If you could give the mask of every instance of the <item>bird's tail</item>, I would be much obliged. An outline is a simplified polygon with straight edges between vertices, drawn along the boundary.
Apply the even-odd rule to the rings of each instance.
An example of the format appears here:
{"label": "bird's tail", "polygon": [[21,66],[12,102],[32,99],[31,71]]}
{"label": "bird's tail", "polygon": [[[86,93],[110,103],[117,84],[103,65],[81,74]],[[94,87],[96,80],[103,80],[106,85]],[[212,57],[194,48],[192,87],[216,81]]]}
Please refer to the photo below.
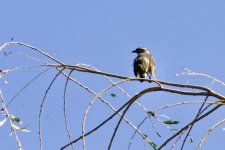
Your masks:
{"label": "bird's tail", "polygon": [[[146,78],[146,75],[145,74],[141,74],[140,77],[141,78]],[[143,82],[143,80],[140,80],[140,82]]]}

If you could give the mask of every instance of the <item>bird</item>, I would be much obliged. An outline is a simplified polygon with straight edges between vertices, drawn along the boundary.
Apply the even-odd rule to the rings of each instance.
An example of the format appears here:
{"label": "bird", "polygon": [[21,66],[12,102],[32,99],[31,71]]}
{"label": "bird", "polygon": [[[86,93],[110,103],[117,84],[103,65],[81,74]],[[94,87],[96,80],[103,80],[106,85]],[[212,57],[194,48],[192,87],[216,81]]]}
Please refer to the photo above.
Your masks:
{"label": "bird", "polygon": [[[150,53],[147,48],[139,47],[137,48],[133,51],[132,52],[132,53],[136,53],[138,54],[136,58],[134,59],[133,66],[134,67],[133,70],[136,77],[145,78],[147,74],[150,79],[154,78],[155,80],[155,61],[153,57]],[[143,80],[140,80],[140,82],[143,82]]]}

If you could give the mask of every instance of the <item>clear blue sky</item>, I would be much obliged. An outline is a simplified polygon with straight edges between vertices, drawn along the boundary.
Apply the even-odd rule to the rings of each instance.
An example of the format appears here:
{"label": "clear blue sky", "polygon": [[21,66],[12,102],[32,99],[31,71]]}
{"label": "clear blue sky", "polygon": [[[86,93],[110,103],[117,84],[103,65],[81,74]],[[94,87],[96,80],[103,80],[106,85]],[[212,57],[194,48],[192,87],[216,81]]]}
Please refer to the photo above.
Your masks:
{"label": "clear blue sky", "polygon": [[[0,17],[1,21],[0,28],[0,43],[9,42],[12,37],[17,41],[33,45],[43,50],[67,64],[83,63],[92,65],[103,71],[121,75],[133,77],[132,63],[135,56],[131,51],[140,46],[147,47],[156,59],[157,79],[182,83],[191,83],[206,86],[210,86],[211,80],[200,77],[175,76],[175,74],[183,72],[182,66],[198,72],[205,73],[216,77],[224,81],[225,77],[224,65],[225,47],[225,1],[219,0],[197,0],[182,1],[176,0],[165,1],[145,0],[140,1],[118,0],[111,1],[97,0],[92,1],[70,0],[65,1],[53,0],[47,0],[32,1],[26,0],[16,1],[8,0],[1,2]],[[37,125],[39,108],[41,100],[48,85],[57,71],[51,71],[46,74],[20,95],[8,110],[22,119],[24,123],[33,133],[18,133],[25,150],[38,148],[38,142]],[[63,102],[62,96],[65,78],[61,77],[54,85],[50,92],[44,107],[43,125],[44,149],[58,149],[68,142],[64,125],[62,106]],[[81,130],[81,122],[84,110],[93,97],[78,86],[70,83],[68,93],[70,127],[73,138],[79,137]],[[42,69],[13,72],[4,78],[8,81],[8,85],[0,85],[6,101],[27,82]],[[30,53],[29,49],[18,46],[12,46],[6,49],[14,51],[11,57],[0,64],[3,69],[35,64],[36,62],[24,57],[23,53],[39,58],[45,61],[46,59],[35,53]],[[119,117],[116,118],[94,134],[87,138],[87,149],[105,149]],[[179,101],[202,100],[202,99],[178,96],[168,94],[158,93],[149,96],[145,96],[139,100],[151,110],[163,105]],[[99,123],[113,112],[99,101],[94,104],[88,117],[86,131]],[[74,72],[73,76],[93,90],[98,92],[110,84],[100,76]],[[126,149],[133,131],[127,124],[123,123],[111,148],[116,149]],[[165,114],[176,120],[189,120],[193,118],[193,114],[189,118],[188,114],[197,111],[196,107],[188,106],[170,108],[161,114]],[[222,139],[225,135],[221,126],[209,137],[204,145],[204,150],[223,147]],[[9,136],[10,132],[7,125],[0,128],[0,144],[2,149],[16,149],[15,137]],[[194,140],[202,137],[209,127],[223,119],[222,109],[202,125],[196,127]],[[128,113],[128,118],[137,125],[146,115],[135,105]],[[112,91],[119,94],[113,99],[109,92],[104,95],[117,108],[129,99],[114,88]],[[132,95],[150,85],[146,83],[132,82],[134,83],[121,85]],[[148,145],[137,135],[132,148],[150,149]],[[154,132],[149,121],[142,130],[150,133],[149,138]],[[225,93],[222,86],[216,84],[210,87],[224,95]],[[186,147],[192,147],[199,142],[195,141]],[[78,142],[77,149],[81,149],[82,145]],[[205,130],[199,133],[199,128]],[[158,142],[164,141],[161,137]],[[170,134],[166,133],[164,138]],[[153,138],[157,141],[155,134]]]}

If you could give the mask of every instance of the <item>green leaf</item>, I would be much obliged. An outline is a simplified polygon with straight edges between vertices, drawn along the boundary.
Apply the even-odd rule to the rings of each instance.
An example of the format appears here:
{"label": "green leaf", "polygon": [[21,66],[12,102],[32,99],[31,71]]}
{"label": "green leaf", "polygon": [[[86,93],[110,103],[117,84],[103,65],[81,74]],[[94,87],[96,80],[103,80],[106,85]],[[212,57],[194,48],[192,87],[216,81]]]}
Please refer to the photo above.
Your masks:
{"label": "green leaf", "polygon": [[30,132],[32,131],[26,129],[26,127],[23,127],[19,129],[20,131],[29,133]]}
{"label": "green leaf", "polygon": [[109,94],[113,97],[116,97],[116,94],[114,93]]}
{"label": "green leaf", "polygon": [[167,120],[169,121],[165,121],[162,123],[171,125],[174,124],[179,124],[181,122],[179,121]]}
{"label": "green leaf", "polygon": [[19,118],[15,116],[11,115],[10,118],[12,122],[16,122],[20,124],[22,124],[22,123],[20,119],[21,118]]}
{"label": "green leaf", "polygon": [[3,126],[7,120],[7,118],[6,118],[1,121],[0,122],[0,126]]}
{"label": "green leaf", "polygon": [[22,127],[22,128],[19,127],[14,124],[12,124],[12,127],[16,130],[22,131],[23,132],[27,132],[28,133],[32,131],[26,129],[26,127]]}

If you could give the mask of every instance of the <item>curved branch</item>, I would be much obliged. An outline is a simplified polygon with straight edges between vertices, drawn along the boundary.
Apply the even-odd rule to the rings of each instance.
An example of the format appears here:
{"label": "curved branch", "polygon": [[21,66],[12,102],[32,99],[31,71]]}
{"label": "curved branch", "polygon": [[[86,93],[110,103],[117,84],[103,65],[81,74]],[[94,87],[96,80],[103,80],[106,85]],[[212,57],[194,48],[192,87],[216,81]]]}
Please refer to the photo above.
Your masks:
{"label": "curved branch", "polygon": [[202,139],[199,143],[197,149],[198,150],[200,150],[203,143],[206,139],[209,134],[216,128],[224,123],[225,123],[225,119],[222,120],[210,128],[207,133],[206,133]]}
{"label": "curved branch", "polygon": [[64,63],[51,56],[45,52],[37,48],[27,44],[20,42],[10,42],[6,43],[1,46],[0,47],[0,51],[1,51],[7,46],[12,44],[24,46],[34,50],[38,52],[39,53],[40,53],[50,59],[62,65],[64,64]]}
{"label": "curved branch", "polygon": [[[63,105],[64,119],[65,124],[68,137],[70,142],[72,141],[71,136],[68,125],[67,117],[66,108],[66,95],[67,87],[70,75],[71,75],[73,71],[72,69],[69,73],[67,79],[66,77],[66,82],[64,87],[63,98]],[[75,150],[73,143],[72,145],[71,145],[73,150]]]}
{"label": "curved branch", "polygon": [[[192,129],[194,125],[195,124],[192,124],[189,129],[184,139],[182,144],[181,149],[182,150],[185,144],[188,137],[189,136]],[[206,101],[207,101],[208,97],[207,95],[204,101],[204,103],[202,103],[201,107],[200,107],[196,116],[195,117],[196,120],[200,115],[202,112],[202,110],[204,106]]]}
{"label": "curved branch", "polygon": [[39,122],[38,120],[39,126],[38,125],[39,132],[38,130],[39,138],[40,150],[42,150],[42,139],[41,126],[42,120],[41,119],[43,110],[43,106],[48,93],[50,89],[54,82],[64,69],[63,69],[59,71],[55,76],[49,85],[46,91],[45,92],[44,96],[41,103],[39,113]]}
{"label": "curved branch", "polygon": [[19,90],[7,104],[6,107],[7,107],[14,101],[17,96],[19,96],[20,93],[24,90],[34,81],[42,75],[51,68],[48,68],[46,69],[37,75],[27,83],[24,87]]}
{"label": "curved branch", "polygon": [[[200,120],[204,118],[216,110],[225,103],[225,97],[219,94],[208,88],[201,86],[185,84],[181,84],[149,79],[134,78],[118,75],[100,71],[95,69],[90,69],[86,67],[83,67],[80,65],[71,66],[73,65],[67,65],[53,57],[41,50],[37,48],[27,44],[19,42],[9,42],[0,46],[0,52],[9,45],[18,45],[30,48],[30,49],[35,51],[46,57],[52,61],[56,62],[57,64],[46,64],[44,65],[54,67],[60,71],[54,78],[45,92],[40,108],[39,117],[39,134],[40,146],[41,150],[42,148],[41,140],[42,142],[41,132],[41,116],[43,109],[43,105],[48,92],[54,82],[60,73],[64,74],[63,70],[68,68],[71,72],[75,70],[81,72],[93,73],[94,74],[103,75],[107,77],[112,77],[129,81],[144,81],[157,84],[160,87],[153,87],[146,89],[142,91],[138,94],[133,97],[127,102],[117,110],[111,107],[115,112],[109,117],[104,121],[96,127],[87,133],[82,135],[83,137],[87,136],[102,126],[111,119],[117,114],[121,114],[119,112],[125,108],[119,120],[112,136],[111,140],[109,144],[109,148],[110,148],[117,131],[122,120],[126,113],[134,102],[143,95],[152,92],[161,91],[173,93],[182,95],[201,96],[206,96],[206,97],[210,96],[216,98],[220,103],[211,103],[214,104],[218,104],[214,107],[210,111],[208,107],[213,105],[209,105],[203,109],[203,105],[206,103],[203,103],[201,108],[200,108],[198,113],[194,120],[185,126],[164,142],[159,148],[160,149],[162,148],[173,139],[182,133],[190,127],[191,127],[183,143],[185,143],[186,139],[190,132],[193,125]],[[85,89],[92,94],[96,96],[109,106],[110,104],[88,88],[83,85],[77,81],[74,81],[79,85]],[[66,87],[69,80],[74,80],[67,76],[67,79],[64,91],[64,106],[66,102],[65,92],[66,94]],[[82,137],[81,135],[79,138],[73,141],[70,140],[70,142],[67,146],[80,140]],[[152,144],[153,149],[157,146],[151,141],[148,143]],[[223,120],[211,128],[213,128],[224,122]],[[184,88],[190,91],[176,90],[178,89]],[[190,90],[192,89],[196,90],[193,92]],[[164,85],[169,88],[162,87]],[[171,89],[175,87],[177,89]],[[211,78],[211,76],[206,76]]]}
{"label": "curved branch", "polygon": [[2,94],[2,92],[0,89],[0,102],[3,108],[3,110],[6,114],[7,119],[8,118],[10,126],[12,132],[15,137],[16,141],[18,145],[18,149],[21,150],[23,150],[23,148],[20,140],[16,132],[16,129],[14,129],[12,119],[10,113],[9,113],[7,108],[5,104],[5,101]]}
{"label": "curved branch", "polygon": [[204,118],[216,110],[223,105],[219,105],[219,104],[213,108],[209,111],[201,116],[199,118],[195,119],[191,122],[185,126],[175,134],[166,140],[158,149],[159,150],[160,150],[166,145],[174,138],[184,131],[185,130],[191,125],[195,123],[196,122],[197,122],[202,119]]}
{"label": "curved branch", "polygon": [[[142,91],[136,95],[130,100],[129,101],[128,105],[124,111],[119,121],[118,122],[111,139],[109,144],[108,149],[112,148],[111,147],[111,145],[115,136],[119,126],[122,120],[122,118],[125,114],[134,101],[135,101],[140,97],[147,93],[158,91],[162,91],[174,93],[184,95],[201,96],[211,96],[225,100],[225,97],[222,96],[222,97],[219,96],[215,93],[210,92],[212,91],[208,92],[192,92],[176,90],[167,88],[157,87],[153,87],[146,89]],[[155,148],[155,144],[152,142],[149,143],[151,144],[153,148]],[[161,149],[164,145],[163,143],[162,147],[158,148]],[[198,119],[194,119],[196,120],[196,123],[200,117]],[[222,105],[218,105],[216,106],[220,106]],[[175,137],[174,135],[173,139]],[[194,120],[193,122],[195,122]]]}
{"label": "curved branch", "polygon": [[116,86],[121,83],[128,81],[129,80],[123,80],[121,81],[120,81],[111,85],[108,87],[104,89],[95,96],[91,101],[88,106],[85,110],[82,123],[82,137],[83,145],[83,149],[86,150],[85,141],[85,135],[84,137],[85,133],[85,124],[87,119],[87,115],[91,107],[94,103],[96,99],[97,99],[103,94],[107,91],[114,87],[115,86]]}
{"label": "curved branch", "polygon": [[[62,67],[64,68],[76,70],[82,72],[94,73],[95,74],[104,75],[116,78],[123,79],[127,79],[135,81],[135,80],[137,81],[141,81],[139,80],[144,81],[153,82],[157,84],[161,87],[163,85],[173,86],[175,87],[186,88],[202,90],[210,93],[215,93],[214,91],[208,88],[201,86],[185,84],[181,84],[169,82],[167,82],[159,80],[155,80],[144,78],[146,79],[140,78],[132,78],[124,76],[114,74],[98,71],[91,69],[90,69],[83,67],[78,66],[64,65],[60,65],[52,64],[49,66]],[[223,96],[218,94],[216,94],[221,97]]]}
{"label": "curved branch", "polygon": [[[85,137],[89,135],[93,132],[100,128],[102,126],[110,120],[117,114],[125,107],[129,104],[129,101],[127,102],[122,106],[113,114],[100,124],[88,132],[84,134]],[[64,149],[73,143],[75,143],[82,139],[83,136],[81,134],[81,136],[71,142],[67,144],[61,148],[59,149],[62,150]]]}

